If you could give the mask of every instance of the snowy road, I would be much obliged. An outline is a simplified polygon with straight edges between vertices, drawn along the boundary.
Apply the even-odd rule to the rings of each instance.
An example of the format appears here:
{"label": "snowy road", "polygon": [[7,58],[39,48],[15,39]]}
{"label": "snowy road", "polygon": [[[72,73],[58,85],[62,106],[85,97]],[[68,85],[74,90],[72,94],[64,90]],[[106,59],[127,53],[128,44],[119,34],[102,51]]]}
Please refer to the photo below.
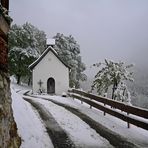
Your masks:
{"label": "snowy road", "polygon": [[[48,147],[49,148],[58,147],[62,148],[62,145],[69,147],[84,148],[98,148],[105,147],[109,148],[114,146],[117,147],[122,147],[123,145],[126,147],[135,147],[134,143],[140,147],[146,148],[148,145],[147,138],[148,140],[148,135],[147,131],[131,126],[133,127],[127,130],[126,125],[116,119],[114,119],[108,115],[104,116],[96,110],[89,109],[89,106],[85,104],[81,104],[75,100],[69,98],[65,98],[57,96],[45,96],[47,95],[32,97],[27,98],[33,102],[28,102],[23,99],[23,94],[26,90],[17,89],[13,87],[12,92],[12,104],[14,115],[18,128],[18,132],[22,139],[22,143],[21,148],[30,148],[28,147],[44,148]],[[105,126],[111,129],[115,130],[122,135],[120,135],[108,130]],[[55,134],[58,130],[60,131],[58,134]],[[29,103],[34,102],[34,105]],[[55,145],[54,139],[57,143]],[[99,124],[102,122],[104,124]],[[60,137],[60,132],[62,136]],[[120,142],[122,144],[119,146]]]}
{"label": "snowy road", "polygon": [[41,118],[42,119],[47,130],[47,132],[49,136],[52,140],[54,147],[61,148],[75,148],[74,144],[73,143],[69,138],[67,134],[60,126],[56,121],[52,115],[42,104],[30,99],[27,99],[28,102],[31,103],[31,104],[38,112]]}
{"label": "snowy road", "polygon": [[21,137],[22,141],[21,148],[54,148],[52,143],[40,118],[39,115],[32,107],[29,103],[22,99],[22,95],[16,93],[14,89],[11,89],[12,97],[12,105],[14,117],[15,121],[16,121],[19,135]]}
{"label": "snowy road", "polygon": [[55,100],[43,98],[41,98],[47,100],[54,103],[55,104],[57,104],[59,106],[64,107],[64,108],[77,116],[90,126],[92,128],[100,135],[108,140],[113,146],[118,147],[124,147],[128,148],[126,147],[132,148],[137,146],[131,142],[126,138],[112,131],[101,124],[97,122],[84,113],[78,109],[76,109],[76,108],[59,102]]}
{"label": "snowy road", "polygon": [[[94,130],[88,125],[78,117],[65,109],[49,101],[35,98],[28,101],[32,103],[30,104],[34,104],[35,102],[35,106],[38,105],[37,109],[39,110],[39,107],[42,111],[43,110],[46,108],[46,112],[50,112],[57,122],[61,127],[67,134],[71,140],[74,144],[76,148],[98,148],[96,147],[104,148],[108,148],[112,147],[107,140],[102,137],[98,134],[97,134],[95,130]],[[70,146],[65,145],[63,148],[65,147],[66,148],[71,147],[71,143]],[[49,126],[50,124],[52,122],[49,122]],[[62,148],[62,145],[59,147]],[[51,128],[53,128],[52,126]],[[60,144],[60,141],[59,142]],[[67,142],[66,143],[67,145]]]}
{"label": "snowy road", "polygon": [[[51,126],[51,121],[46,120],[44,116],[42,119],[40,112],[39,114],[39,107],[36,111],[36,108],[31,107],[30,103],[22,99],[22,95],[21,94],[25,91],[16,91],[20,94],[16,93],[12,88],[13,107],[15,120],[17,123],[19,134],[20,135],[22,139],[22,143],[21,148],[30,148],[28,147],[44,148],[48,147],[49,148],[57,147],[58,148],[62,148],[62,144],[59,146],[56,145],[51,137],[49,137],[47,129],[47,124]],[[97,135],[96,131],[89,127],[86,123],[76,116],[62,107],[60,107],[49,101],[36,99],[36,101],[34,102],[40,103],[40,109],[45,111],[46,110],[47,115],[52,114],[50,115],[54,117],[53,120],[59,124],[58,130],[60,127],[66,134],[66,139],[68,144],[67,148],[69,147],[84,148],[108,148],[112,147],[109,142],[98,134]],[[55,124],[55,131],[58,131],[57,130],[57,126]],[[60,138],[58,141],[60,145]]]}

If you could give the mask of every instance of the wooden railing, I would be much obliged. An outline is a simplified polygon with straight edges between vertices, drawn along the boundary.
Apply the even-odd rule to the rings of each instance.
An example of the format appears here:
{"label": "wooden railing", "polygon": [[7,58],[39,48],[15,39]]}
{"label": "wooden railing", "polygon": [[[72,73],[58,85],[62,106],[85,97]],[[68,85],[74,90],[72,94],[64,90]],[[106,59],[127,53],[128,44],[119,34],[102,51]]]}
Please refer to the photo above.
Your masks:
{"label": "wooden railing", "polygon": [[72,97],[82,101],[90,105],[90,108],[93,107],[100,110],[104,112],[104,116],[107,113],[120,119],[127,122],[128,126],[128,128],[130,127],[130,123],[137,126],[142,128],[148,130],[148,110],[140,108],[133,106],[128,105],[114,100],[99,96],[84,92],[84,91],[77,90],[75,89],[71,89],[73,90],[69,90],[69,95]]}

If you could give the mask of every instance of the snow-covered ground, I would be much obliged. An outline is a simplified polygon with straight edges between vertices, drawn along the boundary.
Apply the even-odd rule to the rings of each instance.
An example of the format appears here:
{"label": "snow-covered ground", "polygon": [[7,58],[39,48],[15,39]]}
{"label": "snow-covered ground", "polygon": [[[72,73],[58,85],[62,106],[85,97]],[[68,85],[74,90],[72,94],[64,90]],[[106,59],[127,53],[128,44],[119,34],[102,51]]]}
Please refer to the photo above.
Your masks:
{"label": "snow-covered ground", "polygon": [[[11,89],[12,95],[12,105],[14,113],[15,120],[17,124],[18,128],[19,135],[20,135],[23,141],[21,147],[24,148],[33,147],[40,148],[45,147],[52,148],[53,146],[51,141],[49,137],[46,132],[46,130],[37,112],[33,109],[29,103],[22,99],[22,95],[25,91],[25,89],[16,85],[12,85]],[[51,102],[44,100],[40,99],[36,99],[36,101],[44,105],[46,108],[53,116],[59,124],[69,135],[71,139],[77,147],[84,147],[82,148],[89,147],[98,147],[98,145],[105,148],[112,147],[109,142],[98,134],[97,134],[95,130],[91,129],[87,124],[75,115],[61,107],[58,106]]]}
{"label": "snow-covered ground", "polygon": [[20,91],[20,92],[20,93],[24,92],[24,89],[21,88],[23,87],[19,87],[16,85],[11,87],[12,99],[12,106],[15,120],[17,124],[18,130],[18,132],[22,140],[21,148],[53,148],[53,146],[51,140],[50,141],[48,134],[47,136],[46,130],[38,114],[32,107],[30,104],[22,99],[22,95],[17,93],[16,92],[16,91]]}
{"label": "snow-covered ground", "polygon": [[109,143],[108,141],[103,138],[98,134],[97,134],[95,130],[91,129],[87,124],[78,117],[65,109],[64,108],[54,104],[52,102],[41,99],[36,99],[36,98],[32,100],[35,100],[43,105],[53,116],[59,124],[69,135],[72,140],[76,146],[77,147],[81,147],[85,148],[92,147],[94,148],[99,146],[101,147],[105,147],[107,148],[112,147]]}
{"label": "snow-covered ground", "polygon": [[[59,124],[69,135],[74,144],[79,147],[90,147],[94,145],[97,147],[112,147],[107,140],[103,138],[92,129],[83,121],[75,115],[63,108],[51,102],[46,100],[40,99],[41,97],[54,100],[68,105],[78,109],[82,112],[89,116],[96,121],[100,123],[110,129],[127,138],[134,143],[138,144],[142,147],[148,147],[148,131],[142,129],[132,125],[130,129],[127,128],[127,123],[121,120],[107,114],[104,116],[102,111],[99,111],[95,109],[90,109],[88,105],[84,103],[83,104],[79,101],[69,98],[59,97],[61,96],[38,95],[39,98],[33,99],[44,105],[46,109],[50,112]],[[46,130],[38,114],[32,107],[30,104],[22,99],[22,95],[25,91],[27,89],[13,84],[11,87],[12,89],[12,97],[13,101],[12,103],[13,107],[14,115],[18,128],[19,134],[23,140],[21,148],[35,147],[38,148],[47,147],[52,148],[53,146],[51,141],[49,137],[46,132]]]}
{"label": "snow-covered ground", "polygon": [[73,100],[72,98],[66,98],[58,96],[41,95],[37,97],[47,98],[45,99],[51,99],[68,105],[78,109],[93,119],[98,122],[115,132],[127,138],[134,143],[146,148],[148,147],[148,131],[141,128],[137,127],[133,125],[130,125],[130,128],[127,128],[127,123],[119,119],[108,114],[105,115],[107,116],[104,116],[102,111],[97,110],[93,108],[92,109],[88,108],[90,107],[89,105],[85,103],[81,104],[81,101],[76,100],[78,99]]}

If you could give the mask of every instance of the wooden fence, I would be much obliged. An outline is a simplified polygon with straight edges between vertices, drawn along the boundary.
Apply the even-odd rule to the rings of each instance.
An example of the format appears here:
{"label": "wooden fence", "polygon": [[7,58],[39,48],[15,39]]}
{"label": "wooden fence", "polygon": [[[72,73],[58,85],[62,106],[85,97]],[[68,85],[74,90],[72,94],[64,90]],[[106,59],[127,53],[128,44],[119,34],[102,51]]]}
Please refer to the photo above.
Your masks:
{"label": "wooden fence", "polygon": [[84,92],[84,91],[77,90],[75,89],[71,89],[73,90],[69,90],[69,95],[72,97],[82,101],[90,105],[90,107],[93,107],[100,110],[104,112],[104,116],[107,113],[120,119],[127,122],[128,126],[128,128],[130,127],[130,123],[137,126],[142,128],[148,130],[148,120],[145,119],[148,119],[148,110],[133,106],[127,105],[125,104],[114,100],[99,96]]}

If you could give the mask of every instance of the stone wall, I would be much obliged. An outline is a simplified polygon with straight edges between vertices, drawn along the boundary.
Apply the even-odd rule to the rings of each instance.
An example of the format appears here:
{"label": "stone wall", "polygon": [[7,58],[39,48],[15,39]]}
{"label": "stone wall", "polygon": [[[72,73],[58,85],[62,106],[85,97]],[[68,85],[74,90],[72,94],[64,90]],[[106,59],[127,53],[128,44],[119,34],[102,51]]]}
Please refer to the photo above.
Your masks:
{"label": "stone wall", "polygon": [[[17,133],[17,127],[13,117],[13,114],[11,104],[12,103],[10,91],[10,82],[8,70],[8,54],[7,37],[7,33],[9,29],[7,22],[5,22],[5,19],[1,14],[0,19],[0,148],[19,148],[21,143],[21,140]],[[2,1],[5,2],[4,0]],[[9,2],[8,0],[6,1]],[[4,21],[1,21],[2,20]]]}
{"label": "stone wall", "polygon": [[10,82],[8,73],[5,73],[0,71],[0,147],[4,148],[8,148],[10,147],[14,148],[18,148],[20,144],[20,139],[17,134],[17,130],[16,123],[15,124],[12,112],[11,104],[10,89]]}
{"label": "stone wall", "polygon": [[9,70],[8,69],[8,54],[7,43],[4,39],[4,38],[0,36],[0,70],[5,71]]}

